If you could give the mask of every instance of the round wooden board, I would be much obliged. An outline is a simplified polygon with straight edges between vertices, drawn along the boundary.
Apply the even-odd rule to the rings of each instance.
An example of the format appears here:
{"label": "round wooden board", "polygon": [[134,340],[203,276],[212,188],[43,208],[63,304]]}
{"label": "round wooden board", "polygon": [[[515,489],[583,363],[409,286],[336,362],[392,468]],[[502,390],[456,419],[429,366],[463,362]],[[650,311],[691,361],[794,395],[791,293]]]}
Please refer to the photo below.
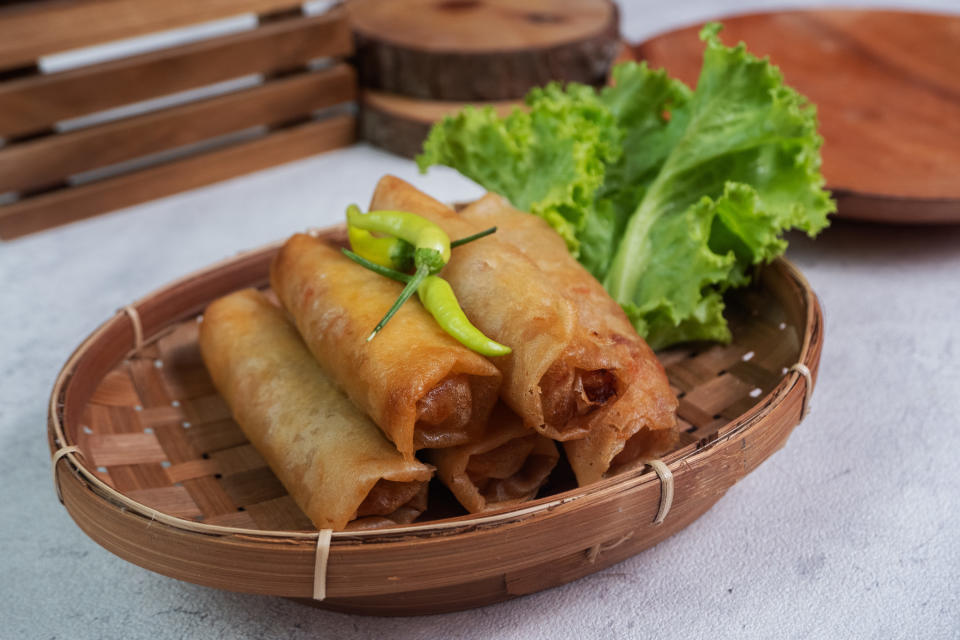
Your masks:
{"label": "round wooden board", "polygon": [[[842,10],[816,10],[756,14],[722,19],[724,29],[720,36],[727,43],[745,42],[751,52],[768,58],[782,69],[787,82],[817,104],[824,144],[823,170],[829,186],[835,192],[841,217],[889,223],[923,224],[960,222],[960,47],[960,17],[892,11]],[[697,37],[700,25],[657,36],[633,47],[636,58],[667,70],[694,87],[701,65],[703,46]]]}
{"label": "round wooden board", "polygon": [[[816,376],[822,343],[823,320],[816,297],[798,271],[782,258],[762,270],[757,285],[728,296],[728,315],[735,340],[730,345],[691,344],[658,353],[680,402],[681,442],[663,460],[673,472],[676,496],[663,524],[653,524],[662,498],[658,475],[645,468],[577,489],[564,473],[555,474],[539,498],[518,508],[468,516],[436,486],[423,521],[390,529],[333,533],[325,581],[327,597],[318,606],[368,614],[407,615],[443,612],[479,606],[562,584],[617,563],[681,530],[709,509],[732,485],[782,446],[801,417],[813,383],[789,367],[798,362]],[[182,279],[134,303],[139,326],[125,310],[115,314],[78,347],[58,377],[52,392],[48,427],[51,451],[62,451],[53,474],[69,514],[91,538],[120,557],[164,575],[217,588],[303,599],[313,595],[317,534],[238,427],[207,376],[196,343],[198,314],[214,299],[239,288],[266,286],[269,264],[280,245],[272,245],[236,257]],[[342,242],[342,229],[326,236]],[[136,347],[138,325],[143,341]]]}
{"label": "round wooden board", "polygon": [[521,3],[503,0],[350,0],[347,5],[356,44],[356,57],[360,86],[414,98],[447,101],[490,101],[522,98],[530,88],[557,80],[599,85],[605,82],[608,69],[619,48],[619,25],[617,7],[609,0],[534,0]]}
{"label": "round wooden board", "polygon": [[[479,108],[492,107],[501,117],[505,116],[515,107],[523,107],[523,100],[477,101],[470,102],[425,100],[364,88],[360,93],[358,118],[359,136],[373,145],[402,156],[413,158],[421,151],[423,142],[433,124],[445,117],[456,113],[468,105]],[[614,64],[633,59],[632,49],[625,42],[621,42]]]}
{"label": "round wooden board", "polygon": [[358,118],[359,134],[362,139],[376,146],[395,154],[411,158],[420,153],[424,141],[433,125],[445,117],[455,114],[469,104],[479,108],[492,107],[502,117],[507,115],[513,108],[522,106],[522,100],[511,100],[484,102],[429,101],[366,89],[361,91]]}

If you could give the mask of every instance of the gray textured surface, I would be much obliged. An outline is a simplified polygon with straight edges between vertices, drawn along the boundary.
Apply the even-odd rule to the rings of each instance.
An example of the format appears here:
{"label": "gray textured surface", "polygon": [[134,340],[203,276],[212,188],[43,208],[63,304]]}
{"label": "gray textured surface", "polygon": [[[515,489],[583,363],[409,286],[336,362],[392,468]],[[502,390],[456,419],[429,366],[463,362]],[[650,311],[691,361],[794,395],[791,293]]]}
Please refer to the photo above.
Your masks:
{"label": "gray textured surface", "polygon": [[[116,308],[192,269],[309,226],[334,222],[349,202],[366,200],[378,175],[392,171],[445,200],[476,196],[476,188],[446,171],[418,177],[412,164],[362,146],[300,162],[0,246],[0,549],[0,638],[225,638],[390,637],[607,638],[611,637],[710,638],[960,637],[960,473],[957,462],[960,440],[960,228],[903,229],[837,224],[816,241],[793,236],[788,256],[801,266],[820,296],[826,313],[826,343],[812,412],[783,449],[733,489],[712,511],[681,533],[638,557],[564,587],[472,612],[414,619],[373,619],[328,613],[277,599],[219,592],[158,576],[116,558],[86,538],[55,500],[44,433],[46,398],[57,371],[73,347]],[[723,12],[735,2],[633,3],[624,6],[625,31],[632,38]],[[955,1],[911,5],[957,10]],[[754,2],[737,8],[784,6],[780,2]]]}

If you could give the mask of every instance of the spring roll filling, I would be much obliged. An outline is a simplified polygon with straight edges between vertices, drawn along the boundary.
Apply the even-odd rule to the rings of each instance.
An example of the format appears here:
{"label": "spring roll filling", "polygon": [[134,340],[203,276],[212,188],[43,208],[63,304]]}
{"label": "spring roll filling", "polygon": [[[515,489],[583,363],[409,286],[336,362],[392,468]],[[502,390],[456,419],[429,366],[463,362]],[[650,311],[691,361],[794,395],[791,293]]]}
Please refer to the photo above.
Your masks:
{"label": "spring roll filling", "polygon": [[466,475],[486,502],[491,505],[497,503],[527,497],[532,498],[551,472],[557,461],[555,445],[537,434],[533,434],[507,443],[487,453],[471,456],[466,468]]}
{"label": "spring roll filling", "polygon": [[416,498],[423,489],[426,483],[422,482],[398,482],[381,478],[377,482],[357,509],[357,517],[374,516],[388,516],[394,513],[401,507],[407,505]]}
{"label": "spring roll filling", "polygon": [[658,429],[651,429],[647,427],[643,427],[625,441],[623,447],[611,460],[608,469],[604,475],[609,476],[615,475],[634,466],[639,462],[646,462],[640,458],[646,452],[666,450],[675,443],[676,435],[672,430]]}
{"label": "spring roll filling", "polygon": [[551,366],[540,382],[545,423],[561,434],[571,435],[584,427],[583,422],[574,420],[588,415],[610,402],[615,401],[619,394],[620,379],[611,371],[606,369],[588,370],[571,367],[559,360]]}
{"label": "spring roll filling", "polygon": [[[369,515],[363,515],[364,505],[361,505],[355,518],[348,523],[345,529],[350,531],[367,530],[394,526],[398,524],[409,524],[421,515],[427,508],[428,496],[428,483],[393,483],[389,481],[381,480],[378,485],[382,482],[388,483],[387,488],[392,484],[414,485],[416,490],[408,499],[394,510],[382,515],[373,514]],[[371,493],[385,491],[385,489],[379,489],[376,484]],[[382,510],[388,509],[388,505],[383,504]],[[387,501],[396,501],[387,497]],[[405,487],[404,492],[410,487]]]}
{"label": "spring roll filling", "polygon": [[490,478],[505,479],[519,472],[523,465],[525,460],[531,453],[536,443],[537,438],[536,434],[532,433],[528,436],[512,440],[484,453],[475,454],[470,457],[466,467],[466,473],[476,485],[482,478]]}
{"label": "spring roll filling", "polygon": [[446,446],[451,442],[466,441],[464,429],[468,426],[471,416],[473,395],[469,377],[462,374],[457,374],[447,378],[439,384],[435,386],[417,401],[417,419],[414,429],[414,448]]}

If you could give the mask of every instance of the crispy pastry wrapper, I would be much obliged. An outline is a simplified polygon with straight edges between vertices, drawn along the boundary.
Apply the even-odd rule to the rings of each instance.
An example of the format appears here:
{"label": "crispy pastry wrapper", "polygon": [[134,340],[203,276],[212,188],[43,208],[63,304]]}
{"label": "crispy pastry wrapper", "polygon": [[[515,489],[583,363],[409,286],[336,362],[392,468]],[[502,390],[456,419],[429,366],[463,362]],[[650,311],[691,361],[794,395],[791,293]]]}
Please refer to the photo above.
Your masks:
{"label": "crispy pastry wrapper", "polygon": [[[581,486],[626,469],[638,462],[658,457],[669,450],[677,440],[676,423],[677,400],[670,389],[664,369],[649,346],[636,332],[622,309],[591,274],[571,256],[562,238],[541,218],[515,209],[500,195],[488,194],[460,212],[464,218],[482,228],[497,226],[500,239],[513,245],[540,268],[544,279],[572,303],[576,311],[584,358],[598,370],[615,379],[615,394],[587,416],[590,424],[586,437],[565,443],[566,453]],[[594,370],[594,384],[601,383],[599,372]]]}
{"label": "crispy pastry wrapper", "polygon": [[[596,412],[621,391],[621,383],[616,373],[620,365],[618,352],[604,351],[578,319],[575,306],[552,285],[533,261],[497,233],[456,248],[441,275],[449,281],[469,319],[489,337],[512,348],[512,354],[490,359],[504,375],[501,397],[523,420],[526,425],[553,439],[563,441],[586,437]],[[434,221],[454,240],[476,233],[486,227],[463,218],[450,208],[424,194],[398,178],[386,175],[377,185],[370,209],[397,209],[413,212]]]}
{"label": "crispy pastry wrapper", "polygon": [[532,499],[547,480],[559,457],[557,446],[553,441],[526,427],[520,418],[504,405],[500,404],[494,411],[484,434],[467,445],[430,451],[430,460],[437,466],[437,475],[466,509],[474,513],[510,506]]}
{"label": "crispy pastry wrapper", "polygon": [[298,505],[318,528],[345,529],[352,520],[354,528],[411,522],[425,509],[427,485],[433,468],[418,461],[405,460],[377,427],[343,395],[319,366],[283,312],[255,290],[247,289],[229,295],[210,304],[204,314],[199,340],[202,356],[217,388],[228,403],[237,422]]}
{"label": "crispy pastry wrapper", "polygon": [[443,331],[417,300],[408,300],[373,341],[367,342],[368,335],[399,295],[402,285],[365,269],[343,256],[340,250],[308,235],[296,234],[282,247],[271,266],[271,285],[284,307],[289,311],[306,344],[324,370],[361,410],[369,415],[408,460],[416,449],[463,445],[483,429],[497,397],[502,375],[488,360],[465,347]]}

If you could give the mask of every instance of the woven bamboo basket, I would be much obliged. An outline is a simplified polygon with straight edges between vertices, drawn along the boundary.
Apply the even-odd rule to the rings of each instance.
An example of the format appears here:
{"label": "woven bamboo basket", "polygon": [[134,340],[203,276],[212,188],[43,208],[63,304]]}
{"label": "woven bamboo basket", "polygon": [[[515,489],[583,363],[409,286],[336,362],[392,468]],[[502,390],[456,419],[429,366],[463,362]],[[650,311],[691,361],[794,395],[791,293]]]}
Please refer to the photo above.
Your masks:
{"label": "woven bamboo basket", "polygon": [[[727,310],[735,340],[729,345],[703,344],[670,349],[659,354],[680,401],[681,443],[663,460],[673,479],[643,468],[578,490],[569,471],[558,471],[538,499],[518,508],[476,516],[463,515],[443,488],[433,490],[430,509],[417,523],[384,530],[333,533],[330,543],[311,526],[234,422],[204,369],[196,343],[198,315],[211,300],[241,287],[266,287],[269,262],[280,245],[271,245],[236,257],[181,279],[114,314],[78,347],[61,371],[51,395],[48,427],[56,487],[67,510],[84,532],[111,552],[145,568],[186,581],[229,590],[295,598],[342,611],[388,615],[438,613],[483,605],[559,585],[622,561],[681,530],[710,508],[732,485],[782,446],[806,409],[822,346],[822,315],[815,296],[800,273],[783,258],[762,269],[756,285],[729,297]],[[334,240],[344,232],[335,229],[323,233]],[[669,506],[662,524],[653,520]]]}

